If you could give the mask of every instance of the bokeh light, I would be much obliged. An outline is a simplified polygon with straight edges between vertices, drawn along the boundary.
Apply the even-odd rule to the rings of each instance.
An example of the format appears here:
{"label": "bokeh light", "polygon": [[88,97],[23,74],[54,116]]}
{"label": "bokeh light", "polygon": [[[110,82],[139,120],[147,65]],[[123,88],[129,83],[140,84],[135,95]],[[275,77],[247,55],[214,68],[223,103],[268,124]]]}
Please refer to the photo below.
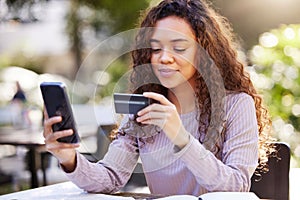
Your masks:
{"label": "bokeh light", "polygon": [[[275,135],[278,140],[286,142],[290,145],[292,152],[297,151],[299,155],[300,129],[300,76],[299,72],[300,62],[300,24],[293,24],[289,25],[282,25],[276,29],[271,30],[262,34],[259,39],[259,44],[255,45],[249,52],[249,58],[254,65],[249,73],[256,87],[263,93],[264,100],[270,111],[271,116],[273,120],[273,128]],[[295,164],[300,167],[300,160],[298,156],[291,158],[296,159],[291,162]]]}

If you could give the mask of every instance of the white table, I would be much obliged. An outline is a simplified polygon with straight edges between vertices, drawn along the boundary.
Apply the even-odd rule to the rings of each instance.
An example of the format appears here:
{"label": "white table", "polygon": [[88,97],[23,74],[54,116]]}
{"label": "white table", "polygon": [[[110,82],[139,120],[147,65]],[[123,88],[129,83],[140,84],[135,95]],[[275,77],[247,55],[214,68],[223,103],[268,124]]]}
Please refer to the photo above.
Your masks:
{"label": "white table", "polygon": [[91,200],[95,199],[112,200],[126,200],[126,199],[130,200],[134,199],[131,197],[127,197],[110,195],[102,194],[96,194],[88,193],[79,188],[71,182],[62,182],[64,183],[60,183],[52,185],[27,190],[19,192],[16,192],[0,196],[0,200],[63,200],[73,199],[80,200]]}
{"label": "white table", "polygon": [[[156,195],[141,193],[128,193],[126,192],[122,193],[118,193],[114,195],[102,194],[98,194],[88,193],[83,190],[79,188],[71,182],[65,182],[48,186],[22,191],[0,196],[0,200],[41,200],[39,199],[46,200],[92,200],[96,199],[107,200],[148,200],[153,199],[176,200],[188,199],[193,200],[198,200],[198,198],[190,195],[184,195],[170,196]],[[234,200],[238,199],[251,200],[258,199],[254,193],[239,193],[237,192],[233,193],[221,192],[220,194],[216,193],[209,193],[205,194],[206,196],[203,195],[203,199],[226,200]]]}

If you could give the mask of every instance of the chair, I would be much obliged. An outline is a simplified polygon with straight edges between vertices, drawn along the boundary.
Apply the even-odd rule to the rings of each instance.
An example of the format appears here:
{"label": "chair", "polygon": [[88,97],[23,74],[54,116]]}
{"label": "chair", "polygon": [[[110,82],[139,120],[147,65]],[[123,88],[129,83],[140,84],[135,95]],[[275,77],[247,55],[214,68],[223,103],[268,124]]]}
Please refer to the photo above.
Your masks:
{"label": "chair", "polygon": [[85,153],[81,153],[91,162],[97,162],[97,161],[102,159],[107,151],[110,143],[109,135],[111,131],[115,128],[116,125],[114,124],[110,124],[112,125],[101,125],[98,127],[96,139],[97,141],[97,147],[95,152]]}
{"label": "chair", "polygon": [[0,170],[0,186],[4,184],[12,183],[13,179],[12,175],[7,174],[3,172]]}
{"label": "chair", "polygon": [[268,163],[269,171],[265,173],[261,173],[261,176],[256,175],[254,174],[251,179],[251,186],[250,191],[255,193],[259,198],[265,199],[288,200],[289,198],[289,181],[290,159],[290,149],[288,145],[280,142],[276,142],[275,147],[277,151],[277,157],[269,157]]}

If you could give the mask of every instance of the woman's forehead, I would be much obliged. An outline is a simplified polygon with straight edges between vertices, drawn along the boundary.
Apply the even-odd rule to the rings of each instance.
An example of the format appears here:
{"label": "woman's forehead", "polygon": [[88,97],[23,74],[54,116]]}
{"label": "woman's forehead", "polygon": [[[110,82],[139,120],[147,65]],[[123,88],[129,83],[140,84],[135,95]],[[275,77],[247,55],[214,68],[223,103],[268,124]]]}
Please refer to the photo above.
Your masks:
{"label": "woman's forehead", "polygon": [[154,32],[153,31],[152,39],[156,39],[165,38],[171,40],[182,39],[195,40],[195,37],[194,32],[191,27],[189,23],[185,20],[181,18],[173,16],[170,16],[157,21]]}

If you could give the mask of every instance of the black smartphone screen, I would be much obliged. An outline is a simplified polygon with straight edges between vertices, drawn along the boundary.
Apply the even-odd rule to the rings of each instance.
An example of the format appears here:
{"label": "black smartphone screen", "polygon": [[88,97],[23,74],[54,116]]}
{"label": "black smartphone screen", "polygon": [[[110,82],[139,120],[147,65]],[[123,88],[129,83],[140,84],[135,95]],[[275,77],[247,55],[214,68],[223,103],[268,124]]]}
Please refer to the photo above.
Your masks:
{"label": "black smartphone screen", "polygon": [[43,82],[40,86],[45,106],[49,117],[57,116],[61,116],[63,120],[59,123],[54,124],[52,127],[53,131],[59,131],[63,130],[72,129],[74,133],[70,136],[65,137],[61,138],[58,139],[59,142],[72,143],[78,143],[79,141],[79,137],[76,126],[71,107],[67,93],[65,84],[64,84],[60,82]]}

